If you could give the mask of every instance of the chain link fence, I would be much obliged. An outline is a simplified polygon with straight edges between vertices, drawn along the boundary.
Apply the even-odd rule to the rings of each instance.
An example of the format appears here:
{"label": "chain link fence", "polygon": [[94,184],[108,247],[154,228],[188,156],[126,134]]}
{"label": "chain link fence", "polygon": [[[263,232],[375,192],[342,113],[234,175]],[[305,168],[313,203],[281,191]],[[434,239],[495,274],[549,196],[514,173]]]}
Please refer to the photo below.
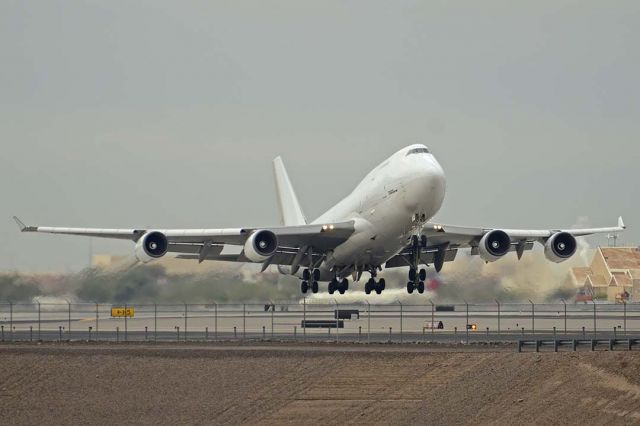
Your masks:
{"label": "chain link fence", "polygon": [[294,302],[273,302],[237,304],[220,303],[194,304],[10,303],[0,303],[1,342],[38,341],[175,342],[254,341],[388,343],[431,342],[460,343],[513,341],[524,338],[576,338],[607,339],[640,337],[640,304],[632,303],[611,304],[599,303],[513,303],[471,304],[467,303],[437,304],[429,302],[425,304],[372,304],[365,302],[355,304],[327,303],[305,299]]}

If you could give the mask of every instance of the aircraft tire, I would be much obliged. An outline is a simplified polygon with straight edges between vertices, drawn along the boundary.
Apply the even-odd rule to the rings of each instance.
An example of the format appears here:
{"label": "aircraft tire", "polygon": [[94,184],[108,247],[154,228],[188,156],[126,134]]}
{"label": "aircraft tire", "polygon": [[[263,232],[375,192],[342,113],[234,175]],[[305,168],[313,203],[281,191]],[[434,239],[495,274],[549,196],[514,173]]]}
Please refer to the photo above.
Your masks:
{"label": "aircraft tire", "polygon": [[379,281],[378,286],[380,289],[380,291],[383,291],[386,287],[386,283],[385,279],[381,278]]}
{"label": "aircraft tire", "polygon": [[426,279],[427,273],[426,269],[420,269],[419,274],[419,280],[421,281],[425,281]]}
{"label": "aircraft tire", "polygon": [[408,276],[409,280],[409,281],[413,282],[415,281],[417,276],[417,272],[416,269],[412,268],[410,268]]}
{"label": "aircraft tire", "polygon": [[424,293],[425,287],[424,282],[422,281],[420,281],[417,286],[418,292],[419,293],[421,294]]}
{"label": "aircraft tire", "polygon": [[314,269],[312,273],[313,281],[318,281],[320,278],[320,270],[318,269]]}
{"label": "aircraft tire", "polygon": [[306,294],[308,290],[309,286],[307,281],[302,281],[301,284],[301,292],[304,294]]}
{"label": "aircraft tire", "polygon": [[312,293],[318,293],[319,289],[318,283],[317,281],[313,281],[311,285]]}
{"label": "aircraft tire", "polygon": [[409,294],[412,294],[414,289],[414,283],[411,281],[407,283],[407,290]]}
{"label": "aircraft tire", "polygon": [[371,293],[372,288],[371,284],[371,280],[370,280],[365,283],[364,291],[365,289],[365,294],[367,294],[367,295]]}
{"label": "aircraft tire", "polygon": [[311,276],[309,269],[304,269],[302,274],[303,280],[307,281],[310,280]]}
{"label": "aircraft tire", "polygon": [[346,278],[345,278],[341,281],[340,286],[340,287],[344,289],[344,291],[348,290],[349,286],[349,280]]}

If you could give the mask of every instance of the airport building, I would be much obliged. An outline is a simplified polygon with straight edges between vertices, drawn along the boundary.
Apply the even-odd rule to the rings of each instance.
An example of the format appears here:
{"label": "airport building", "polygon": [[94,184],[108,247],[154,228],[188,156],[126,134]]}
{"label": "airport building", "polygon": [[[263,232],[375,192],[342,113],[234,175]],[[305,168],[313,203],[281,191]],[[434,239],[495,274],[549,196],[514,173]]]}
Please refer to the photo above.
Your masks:
{"label": "airport building", "polygon": [[585,267],[573,267],[569,273],[569,281],[580,290],[580,294],[592,296],[593,299],[622,302],[623,300],[640,301],[640,247],[601,247],[596,250],[590,265]]}

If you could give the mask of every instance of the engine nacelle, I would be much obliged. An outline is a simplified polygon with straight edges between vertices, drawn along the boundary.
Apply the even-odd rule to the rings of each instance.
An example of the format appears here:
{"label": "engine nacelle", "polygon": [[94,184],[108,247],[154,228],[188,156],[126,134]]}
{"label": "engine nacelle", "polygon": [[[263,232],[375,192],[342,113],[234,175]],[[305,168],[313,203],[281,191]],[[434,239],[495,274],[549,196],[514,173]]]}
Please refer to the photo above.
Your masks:
{"label": "engine nacelle", "polygon": [[509,252],[511,245],[511,240],[508,234],[501,230],[494,230],[485,234],[479,242],[479,254],[482,259],[488,262],[492,262],[497,260]]}
{"label": "engine nacelle", "polygon": [[144,234],[137,242],[135,248],[135,255],[138,260],[143,263],[147,263],[163,256],[167,253],[168,247],[168,241],[166,237],[162,232],[156,231],[151,231]]}
{"label": "engine nacelle", "polygon": [[574,255],[577,249],[577,242],[574,236],[567,232],[557,232],[550,237],[545,243],[544,252],[547,259],[552,262],[559,263],[567,260]]}
{"label": "engine nacelle", "polygon": [[278,240],[276,235],[272,231],[266,230],[260,230],[253,233],[246,241],[244,247],[244,254],[251,262],[262,262],[272,256],[276,252],[278,245]]}

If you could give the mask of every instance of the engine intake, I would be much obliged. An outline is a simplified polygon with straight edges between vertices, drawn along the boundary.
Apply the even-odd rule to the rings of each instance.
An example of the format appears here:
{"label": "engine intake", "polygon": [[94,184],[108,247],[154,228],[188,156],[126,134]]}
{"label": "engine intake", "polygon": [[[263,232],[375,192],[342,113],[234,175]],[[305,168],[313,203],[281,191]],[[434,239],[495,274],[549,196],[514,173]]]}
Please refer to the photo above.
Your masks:
{"label": "engine intake", "polygon": [[509,252],[511,245],[511,240],[508,234],[501,230],[494,230],[485,234],[479,242],[479,254],[482,259],[488,262],[492,262],[497,260]]}
{"label": "engine intake", "polygon": [[276,252],[278,245],[278,240],[276,235],[272,231],[266,230],[260,230],[253,233],[246,241],[244,247],[244,254],[251,262],[262,262],[272,256]]}
{"label": "engine intake", "polygon": [[546,258],[552,262],[559,263],[567,260],[574,255],[577,249],[577,242],[574,236],[567,232],[558,232],[554,234],[546,241],[544,251]]}
{"label": "engine intake", "polygon": [[135,248],[135,256],[140,262],[147,263],[163,256],[167,253],[168,247],[168,241],[166,237],[162,232],[156,231],[151,231],[144,234],[138,241]]}

